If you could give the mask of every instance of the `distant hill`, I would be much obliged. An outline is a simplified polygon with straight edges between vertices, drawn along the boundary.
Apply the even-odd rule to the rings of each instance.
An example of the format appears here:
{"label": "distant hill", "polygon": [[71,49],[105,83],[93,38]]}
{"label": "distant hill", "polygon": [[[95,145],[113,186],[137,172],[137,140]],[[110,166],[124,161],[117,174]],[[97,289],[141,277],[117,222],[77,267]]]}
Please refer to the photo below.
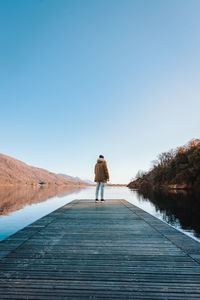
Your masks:
{"label": "distant hill", "polygon": [[63,177],[56,174],[40,168],[30,166],[21,161],[3,154],[0,154],[0,185],[13,185],[22,184],[26,185],[26,184],[30,185],[31,184],[35,185],[40,184],[46,184],[67,185],[75,185],[75,182],[69,179]]}
{"label": "distant hill", "polygon": [[95,183],[91,181],[86,179],[87,180],[84,180],[78,177],[74,177],[66,174],[60,173],[58,175],[63,177],[64,178],[65,178],[72,181],[76,183],[93,184]]}
{"label": "distant hill", "polygon": [[84,182],[90,184],[94,185],[96,183],[88,179],[83,179]]}

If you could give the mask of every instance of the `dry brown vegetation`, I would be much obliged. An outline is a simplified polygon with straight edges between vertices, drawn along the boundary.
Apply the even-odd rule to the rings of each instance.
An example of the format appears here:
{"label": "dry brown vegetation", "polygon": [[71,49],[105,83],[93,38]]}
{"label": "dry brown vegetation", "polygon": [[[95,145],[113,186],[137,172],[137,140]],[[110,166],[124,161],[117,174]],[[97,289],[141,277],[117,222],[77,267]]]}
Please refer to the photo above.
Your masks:
{"label": "dry brown vegetation", "polygon": [[198,189],[200,188],[200,139],[193,139],[183,146],[170,151],[161,153],[153,163],[153,168],[147,172],[139,171],[136,176],[136,179],[129,183],[128,187],[142,190],[153,188],[163,188],[178,189],[176,188],[185,189],[189,189],[193,188]]}

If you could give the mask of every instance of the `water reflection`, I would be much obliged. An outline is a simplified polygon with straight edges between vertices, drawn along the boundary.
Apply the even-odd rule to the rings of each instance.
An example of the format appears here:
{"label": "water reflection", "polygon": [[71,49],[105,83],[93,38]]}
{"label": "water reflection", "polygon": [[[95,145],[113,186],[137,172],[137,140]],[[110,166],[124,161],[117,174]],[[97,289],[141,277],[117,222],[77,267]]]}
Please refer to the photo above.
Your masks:
{"label": "water reflection", "polygon": [[[10,235],[40,218],[75,199],[95,199],[95,187],[92,186],[84,188],[53,186],[44,186],[37,188],[7,188],[0,188],[0,241]],[[200,241],[200,193],[188,193],[184,192],[172,193],[161,193],[157,192],[139,193],[137,191],[133,191],[126,187],[113,187],[107,186],[105,189],[105,199],[124,199],[146,211],[156,217],[164,221],[194,238]]]}
{"label": "water reflection", "polygon": [[65,196],[74,192],[75,192],[80,189],[78,187],[72,186],[66,187],[68,186],[58,186],[52,185],[52,186],[30,187],[3,187],[0,188],[0,216],[4,216],[9,214],[10,213],[21,209],[27,205],[28,205],[41,202],[53,197],[61,195]]}
{"label": "water reflection", "polygon": [[[200,238],[200,193],[196,192],[176,191],[168,193],[166,192],[147,191],[145,192],[137,192],[138,198],[142,201],[151,202],[154,206],[156,211],[162,215],[162,219],[171,225],[177,228],[189,233],[193,233],[197,238]],[[135,193],[135,191],[132,192]]]}

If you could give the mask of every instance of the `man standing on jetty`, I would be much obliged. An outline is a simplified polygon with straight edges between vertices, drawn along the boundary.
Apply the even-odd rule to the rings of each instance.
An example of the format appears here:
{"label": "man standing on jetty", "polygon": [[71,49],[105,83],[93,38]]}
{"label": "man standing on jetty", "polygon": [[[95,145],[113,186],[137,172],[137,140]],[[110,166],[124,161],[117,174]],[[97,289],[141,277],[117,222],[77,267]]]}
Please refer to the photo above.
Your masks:
{"label": "man standing on jetty", "polygon": [[101,188],[101,200],[103,203],[104,199],[104,190],[105,182],[106,184],[108,180],[109,182],[109,174],[107,166],[107,163],[105,159],[104,161],[104,157],[103,155],[99,155],[99,157],[95,166],[95,180],[93,181],[97,182],[96,189],[96,200],[94,201],[99,202],[98,197],[100,186]]}

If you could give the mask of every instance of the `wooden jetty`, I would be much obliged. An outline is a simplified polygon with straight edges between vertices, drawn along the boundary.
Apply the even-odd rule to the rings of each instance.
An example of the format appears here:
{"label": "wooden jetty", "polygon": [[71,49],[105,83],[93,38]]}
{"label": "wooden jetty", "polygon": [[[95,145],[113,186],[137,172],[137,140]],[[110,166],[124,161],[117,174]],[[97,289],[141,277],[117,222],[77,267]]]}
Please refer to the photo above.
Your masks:
{"label": "wooden jetty", "polygon": [[0,243],[0,299],[145,299],[200,299],[200,243],[194,240],[128,202],[121,200],[108,200],[104,203],[95,203],[91,200],[75,200],[40,219],[9,237]]}

